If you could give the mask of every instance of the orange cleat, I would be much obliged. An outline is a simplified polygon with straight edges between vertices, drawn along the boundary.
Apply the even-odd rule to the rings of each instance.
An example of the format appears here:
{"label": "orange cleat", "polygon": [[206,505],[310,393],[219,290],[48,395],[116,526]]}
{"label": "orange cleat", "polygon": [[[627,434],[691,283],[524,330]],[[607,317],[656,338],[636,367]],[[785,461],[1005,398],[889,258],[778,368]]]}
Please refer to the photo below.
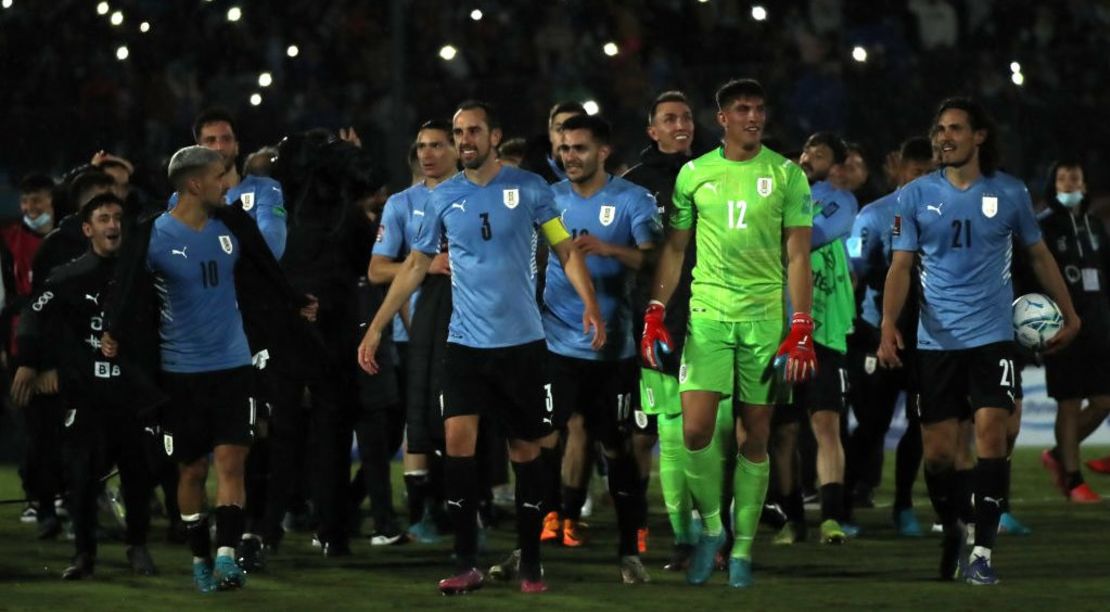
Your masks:
{"label": "orange cleat", "polygon": [[565,519],[562,524],[562,543],[564,547],[575,548],[583,546],[587,541],[585,526],[582,522],[570,519]]}
{"label": "orange cleat", "polygon": [[645,527],[637,530],[637,548],[640,555],[646,554],[648,550],[648,545],[649,529]]}
{"label": "orange cleat", "polygon": [[1050,474],[1052,478],[1054,486],[1063,494],[1067,495],[1065,470],[1062,464],[1052,453],[1050,449],[1045,449],[1041,454],[1041,461],[1043,466]]}
{"label": "orange cleat", "polygon": [[1070,502],[1088,504],[1101,502],[1101,497],[1089,487],[1085,482],[1069,490],[1068,497]]}
{"label": "orange cleat", "polygon": [[540,537],[540,542],[558,542],[561,536],[560,531],[560,519],[557,512],[551,511],[545,517],[543,523],[543,528]]}
{"label": "orange cleat", "polygon": [[1088,469],[1101,474],[1110,474],[1110,456],[1091,460],[1085,462]]}

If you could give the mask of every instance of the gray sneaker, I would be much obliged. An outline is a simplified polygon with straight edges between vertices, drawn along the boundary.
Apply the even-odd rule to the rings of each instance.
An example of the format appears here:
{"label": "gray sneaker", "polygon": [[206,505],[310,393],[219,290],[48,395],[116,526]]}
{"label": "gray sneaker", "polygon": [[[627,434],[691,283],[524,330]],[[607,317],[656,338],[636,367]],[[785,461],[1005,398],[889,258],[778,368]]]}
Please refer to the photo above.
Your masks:
{"label": "gray sneaker", "polygon": [[490,567],[488,573],[490,579],[500,581],[510,581],[516,579],[520,572],[520,568],[521,554],[520,549],[515,549],[500,563]]}
{"label": "gray sneaker", "polygon": [[620,565],[621,580],[623,584],[638,584],[650,582],[650,578],[639,556],[621,556]]}

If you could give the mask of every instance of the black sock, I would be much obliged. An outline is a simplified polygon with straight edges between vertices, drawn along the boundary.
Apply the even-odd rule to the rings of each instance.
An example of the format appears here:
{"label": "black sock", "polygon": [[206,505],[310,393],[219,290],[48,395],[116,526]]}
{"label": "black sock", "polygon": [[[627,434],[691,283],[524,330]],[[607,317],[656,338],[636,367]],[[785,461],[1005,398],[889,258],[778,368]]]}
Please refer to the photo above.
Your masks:
{"label": "black sock", "polygon": [[960,519],[958,507],[956,473],[951,467],[936,469],[931,469],[927,464],[925,472],[925,480],[930,500],[946,532],[953,530]]}
{"label": "black sock", "polygon": [[520,572],[525,579],[536,580],[541,579],[540,540],[544,516],[547,512],[543,501],[547,493],[545,489],[549,484],[542,457],[523,463],[511,462],[515,477],[515,500],[517,515],[517,538],[521,551]]}
{"label": "black sock", "polygon": [[1002,503],[1006,496],[1006,483],[1008,471],[1008,464],[1005,458],[989,459],[980,458],[975,469],[976,493],[975,516],[976,514],[975,546],[989,549],[993,548],[997,533]]}
{"label": "black sock", "polygon": [[618,555],[623,556],[638,555],[637,532],[640,526],[639,511],[641,500],[643,496],[635,457],[630,455],[609,459],[609,490],[614,503],[617,518],[619,535],[618,546]]}
{"label": "black sock", "polygon": [[477,533],[476,490],[477,467],[475,457],[459,457],[447,456],[444,460],[444,478],[447,510],[454,529],[454,549],[458,568],[462,571],[468,570],[477,566]]}
{"label": "black sock", "polygon": [[820,500],[822,520],[830,520],[843,521],[844,507],[844,488],[842,483],[831,483],[820,486]]}
{"label": "black sock", "polygon": [[211,544],[208,520],[206,515],[201,514],[190,517],[181,516],[186,529],[187,538],[193,557],[200,558],[210,558],[211,554]]}
{"label": "black sock", "polygon": [[[639,484],[640,500],[640,504],[637,510],[638,524],[638,528],[647,529],[648,508],[647,493],[650,483],[650,475],[645,475],[641,474]],[[638,471],[640,466],[637,466]]]}
{"label": "black sock", "polygon": [[[1004,496],[1001,502],[1000,507],[1001,513],[1010,513],[1010,499],[1012,464],[1012,458],[1008,457],[1006,460],[1006,466],[1005,481]],[[1080,477],[1082,479],[1081,474]]]}
{"label": "black sock", "polygon": [[902,436],[896,448],[894,507],[895,512],[913,507],[913,486],[920,468],[923,452],[920,428],[910,426]]}
{"label": "black sock", "polygon": [[245,527],[245,514],[243,508],[233,505],[226,505],[215,508],[216,524],[216,541],[217,547],[235,547],[240,540]]}
{"label": "black sock", "polygon": [[1081,472],[1076,471],[1066,473],[1066,487],[1069,492],[1073,489],[1083,484],[1084,480]]}
{"label": "black sock", "polygon": [[587,497],[587,489],[584,487],[573,487],[565,486],[562,489],[563,513],[563,519],[579,520],[581,516],[581,509]]}
{"label": "black sock", "polygon": [[561,489],[561,472],[562,454],[559,448],[547,448],[541,447],[540,464],[546,479],[544,505],[548,512],[553,511],[557,512],[562,508]]}
{"label": "black sock", "polygon": [[[796,525],[804,525],[805,521],[804,506],[804,501],[800,487],[796,486],[783,496],[782,503],[783,510],[787,517],[788,521]],[[724,505],[722,508],[728,507]]]}
{"label": "black sock", "polygon": [[957,512],[957,517],[966,524],[975,522],[975,515],[972,500],[975,488],[974,479],[974,469],[968,470],[955,470],[955,491],[957,495],[955,499],[955,508]]}
{"label": "black sock", "polygon": [[426,492],[428,487],[429,478],[428,473],[426,471],[417,473],[405,473],[404,478],[406,490],[408,506],[408,519],[410,525],[415,525],[423,520],[427,496]]}

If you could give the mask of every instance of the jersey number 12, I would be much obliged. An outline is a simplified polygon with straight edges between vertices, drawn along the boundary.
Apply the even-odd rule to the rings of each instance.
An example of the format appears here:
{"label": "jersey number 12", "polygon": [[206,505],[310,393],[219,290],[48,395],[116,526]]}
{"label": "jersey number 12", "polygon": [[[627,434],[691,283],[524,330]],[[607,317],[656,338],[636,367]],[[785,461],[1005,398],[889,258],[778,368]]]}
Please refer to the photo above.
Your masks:
{"label": "jersey number 12", "polygon": [[747,228],[745,221],[747,202],[742,200],[738,201],[728,200],[728,223],[729,229],[743,229]]}

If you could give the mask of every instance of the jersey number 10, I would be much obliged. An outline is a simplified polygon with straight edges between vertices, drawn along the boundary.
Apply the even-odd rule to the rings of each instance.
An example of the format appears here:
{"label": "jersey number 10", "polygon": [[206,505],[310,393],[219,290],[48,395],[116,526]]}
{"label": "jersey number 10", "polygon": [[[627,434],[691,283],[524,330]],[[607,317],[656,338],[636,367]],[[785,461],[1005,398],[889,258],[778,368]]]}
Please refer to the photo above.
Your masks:
{"label": "jersey number 10", "polygon": [[742,200],[738,201],[728,200],[728,223],[729,229],[743,229],[747,228],[745,221],[747,202]]}

